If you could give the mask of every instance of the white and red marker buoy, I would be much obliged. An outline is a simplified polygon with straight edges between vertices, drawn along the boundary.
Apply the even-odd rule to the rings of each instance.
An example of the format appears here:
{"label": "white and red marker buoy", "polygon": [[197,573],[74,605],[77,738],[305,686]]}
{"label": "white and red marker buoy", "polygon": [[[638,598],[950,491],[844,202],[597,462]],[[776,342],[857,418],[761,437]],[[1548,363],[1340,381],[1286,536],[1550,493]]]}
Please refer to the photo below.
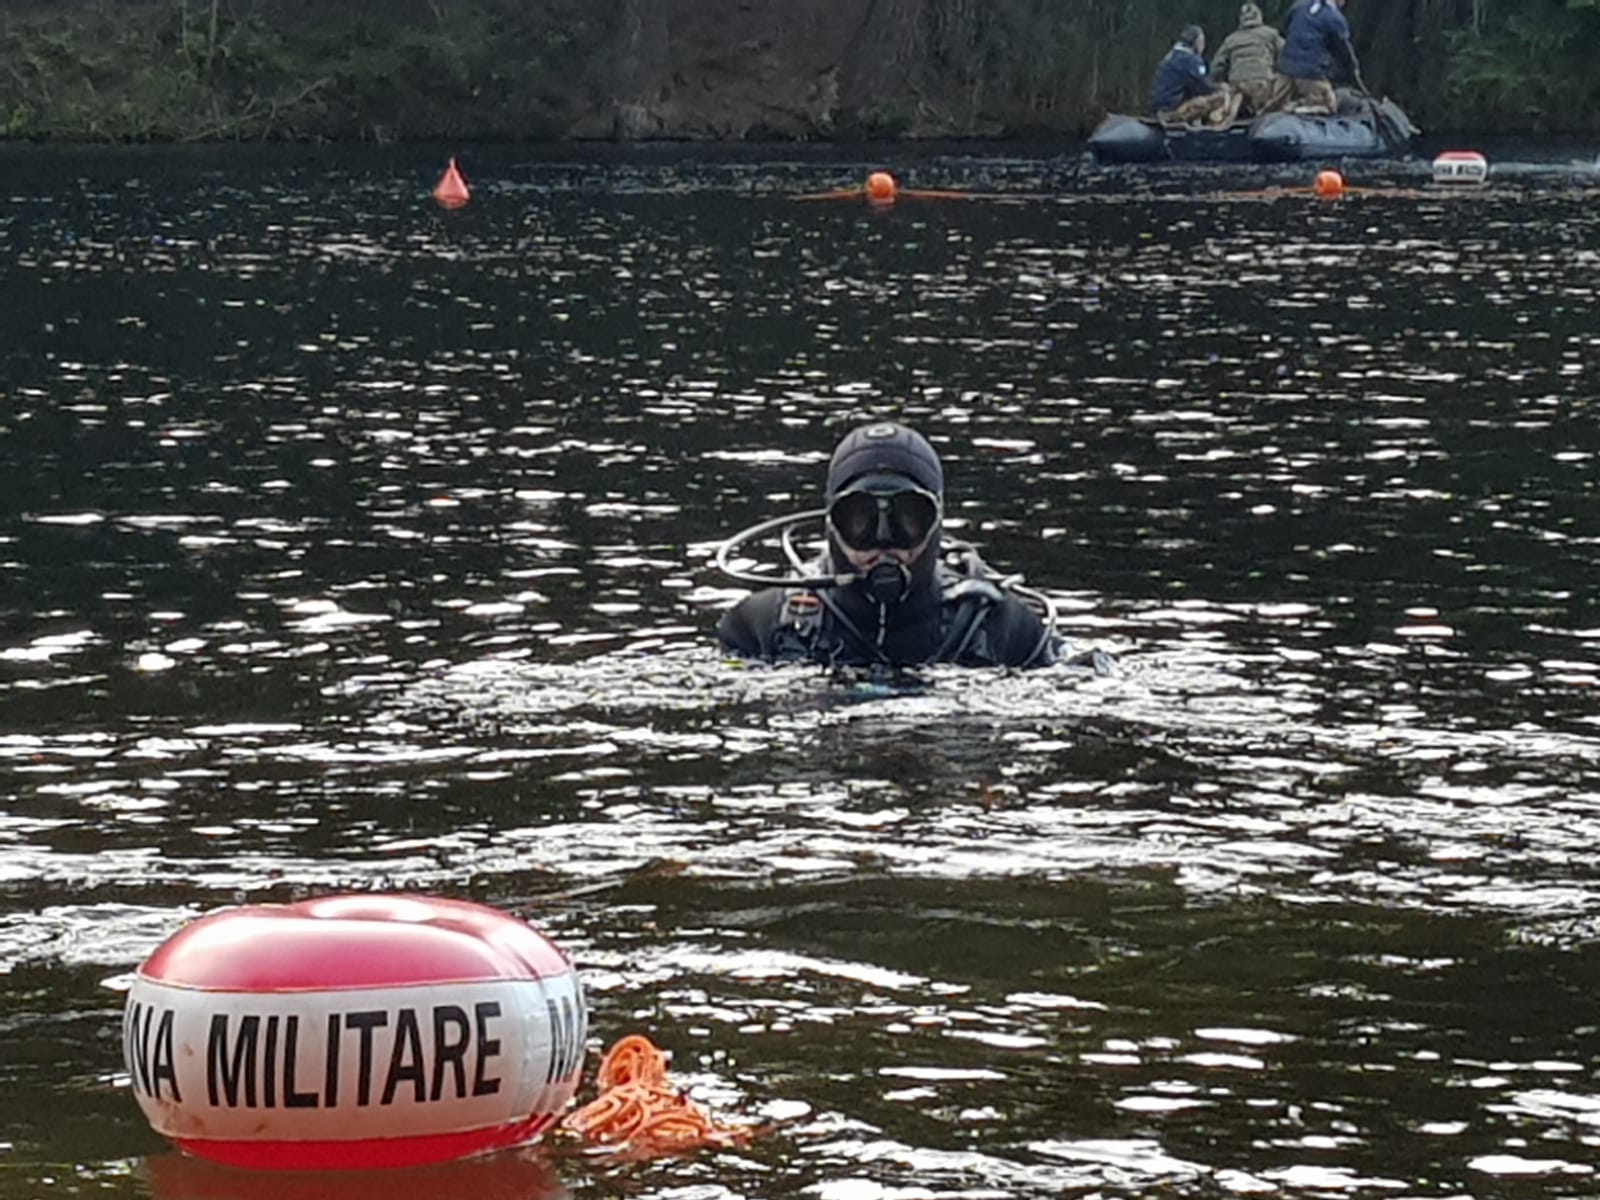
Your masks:
{"label": "white and red marker buoy", "polygon": [[381,1170],[337,1171],[246,1171],[171,1151],[146,1156],[140,1170],[152,1200],[445,1200],[572,1200],[550,1158],[536,1149],[483,1155],[446,1163]]}
{"label": "white and red marker buoy", "polygon": [[123,1028],[125,1061],[135,1096],[154,1129],[197,1158],[252,1168],[324,1169],[408,1166],[452,1160],[529,1142],[555,1120],[570,1101],[579,1083],[587,1029],[581,985],[568,956],[524,921],[473,903],[409,895],[352,895],[220,911],[193,922],[160,946],[140,967],[127,997]]}
{"label": "white and red marker buoy", "polygon": [[1486,157],[1481,152],[1453,150],[1441,152],[1432,162],[1432,174],[1434,183],[1457,185],[1481,185],[1488,181],[1488,165]]}

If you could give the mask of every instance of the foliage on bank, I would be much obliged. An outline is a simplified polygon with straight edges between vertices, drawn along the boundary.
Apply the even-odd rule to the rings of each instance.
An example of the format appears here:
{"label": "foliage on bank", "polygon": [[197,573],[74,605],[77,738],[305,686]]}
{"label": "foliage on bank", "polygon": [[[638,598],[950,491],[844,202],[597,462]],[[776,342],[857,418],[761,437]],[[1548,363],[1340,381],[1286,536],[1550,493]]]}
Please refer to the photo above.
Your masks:
{"label": "foliage on bank", "polygon": [[252,138],[396,139],[406,137],[552,138],[563,134],[568,112],[578,101],[572,64],[601,40],[581,4],[393,0],[48,0],[0,5],[0,129],[9,136],[57,139],[194,140]]}
{"label": "foliage on bank", "polygon": [[[1234,23],[1233,0],[530,0],[0,0],[0,135],[16,138],[113,140],[314,139],[798,138],[1083,134],[1105,111],[1140,107],[1151,69],[1181,25],[1198,18],[1217,44]],[[1600,39],[1600,0],[1354,0],[1348,9],[1370,85],[1399,99],[1425,127],[1438,131],[1577,133],[1600,132],[1600,80],[1591,49]],[[1289,0],[1262,4],[1278,20]]]}

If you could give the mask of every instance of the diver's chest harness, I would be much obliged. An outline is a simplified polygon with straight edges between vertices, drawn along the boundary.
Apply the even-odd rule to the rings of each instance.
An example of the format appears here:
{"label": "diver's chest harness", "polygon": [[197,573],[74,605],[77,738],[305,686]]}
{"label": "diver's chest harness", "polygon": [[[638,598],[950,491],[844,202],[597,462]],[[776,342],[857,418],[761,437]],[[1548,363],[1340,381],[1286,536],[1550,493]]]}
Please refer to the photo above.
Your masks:
{"label": "diver's chest harness", "polygon": [[[782,588],[782,601],[767,651],[773,660],[807,660],[835,665],[916,666],[889,654],[884,645],[893,606],[905,596],[909,581],[904,565],[896,564],[892,574],[875,568],[864,576],[834,569],[826,554],[807,563],[796,542],[796,532],[808,523],[827,519],[827,510],[815,510],[768,519],[738,533],[717,546],[714,562],[724,574],[752,588]],[[1056,609],[1049,596],[1023,584],[1019,576],[1003,576],[992,569],[969,543],[946,538],[935,577],[939,593],[939,625],[933,651],[919,661],[924,664],[944,662],[994,666],[1009,648],[993,646],[987,618],[997,604],[1014,597],[1037,612],[1042,622],[1037,643],[1017,666],[1030,666],[1053,662],[1058,648]],[[733,555],[765,537],[779,542],[790,573],[786,575],[758,571],[732,562]],[[866,628],[845,611],[836,592],[859,581],[877,601],[877,619]]]}
{"label": "diver's chest harness", "polygon": [[[771,643],[775,658],[816,661],[831,664],[890,660],[881,646],[891,606],[879,603],[877,624],[865,628],[845,613],[826,590],[793,587],[786,589]],[[985,575],[986,567],[974,552],[947,558],[938,568],[939,618],[936,647],[923,663],[962,663],[985,666],[996,661],[989,642],[986,618],[993,606],[1006,598],[1002,586]]]}

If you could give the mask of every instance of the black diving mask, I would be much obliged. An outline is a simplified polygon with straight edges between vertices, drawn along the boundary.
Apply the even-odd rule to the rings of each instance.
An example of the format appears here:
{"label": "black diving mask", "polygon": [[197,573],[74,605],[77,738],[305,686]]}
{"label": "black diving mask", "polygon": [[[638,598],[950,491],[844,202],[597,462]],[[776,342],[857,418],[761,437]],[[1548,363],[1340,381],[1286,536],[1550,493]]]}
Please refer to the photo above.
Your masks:
{"label": "black diving mask", "polygon": [[925,545],[939,524],[943,508],[937,496],[902,478],[878,476],[866,479],[835,496],[827,507],[827,521],[840,542],[849,549],[864,552],[876,549],[915,550]]}

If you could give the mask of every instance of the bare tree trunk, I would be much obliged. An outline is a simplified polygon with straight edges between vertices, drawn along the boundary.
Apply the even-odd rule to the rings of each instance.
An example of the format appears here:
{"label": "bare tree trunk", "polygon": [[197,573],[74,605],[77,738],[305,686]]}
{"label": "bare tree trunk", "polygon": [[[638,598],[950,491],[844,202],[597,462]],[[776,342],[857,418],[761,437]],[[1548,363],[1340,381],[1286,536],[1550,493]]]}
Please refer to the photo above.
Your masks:
{"label": "bare tree trunk", "polygon": [[668,58],[669,21],[664,0],[624,0],[618,22],[615,82],[613,86],[614,134],[619,140],[632,140],[654,136],[660,124],[660,109],[663,101],[664,65]]}
{"label": "bare tree trunk", "polygon": [[217,47],[219,20],[219,12],[220,0],[212,0],[211,6],[205,66],[206,75],[210,75]]}

